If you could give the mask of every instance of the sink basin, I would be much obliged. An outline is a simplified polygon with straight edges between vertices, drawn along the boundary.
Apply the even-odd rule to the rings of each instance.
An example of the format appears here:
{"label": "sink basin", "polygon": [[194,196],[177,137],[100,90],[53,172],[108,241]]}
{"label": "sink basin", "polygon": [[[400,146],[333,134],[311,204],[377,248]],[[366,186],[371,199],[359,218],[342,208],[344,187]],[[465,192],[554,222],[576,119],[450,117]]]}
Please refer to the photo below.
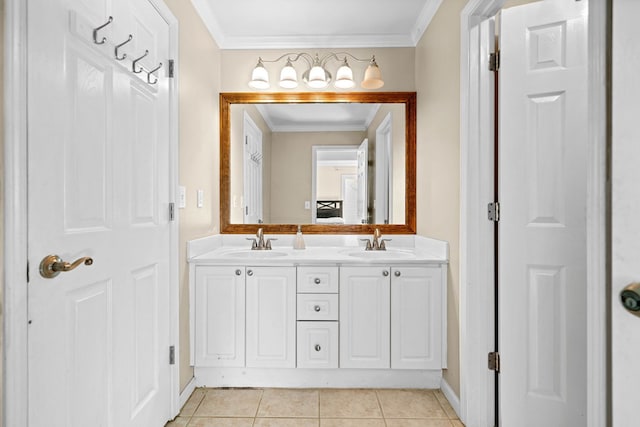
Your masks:
{"label": "sink basin", "polygon": [[380,251],[368,251],[362,250],[350,252],[346,255],[363,259],[408,259],[416,257],[413,252],[405,251],[392,250]]}
{"label": "sink basin", "polygon": [[247,250],[245,251],[231,252],[225,255],[229,257],[240,258],[255,259],[272,258],[285,256],[288,255],[284,252],[275,251],[271,250]]}

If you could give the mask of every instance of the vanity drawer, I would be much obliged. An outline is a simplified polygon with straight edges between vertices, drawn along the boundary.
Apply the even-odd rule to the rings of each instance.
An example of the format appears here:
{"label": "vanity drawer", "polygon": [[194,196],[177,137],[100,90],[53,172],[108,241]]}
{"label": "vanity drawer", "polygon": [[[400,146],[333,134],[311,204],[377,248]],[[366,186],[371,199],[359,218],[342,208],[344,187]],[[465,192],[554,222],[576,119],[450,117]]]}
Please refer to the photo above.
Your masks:
{"label": "vanity drawer", "polygon": [[333,321],[323,322],[312,322],[302,321],[297,323],[297,368],[338,368],[338,322]]}
{"label": "vanity drawer", "polygon": [[339,311],[338,300],[338,294],[297,294],[297,320],[338,320]]}
{"label": "vanity drawer", "polygon": [[338,291],[339,272],[338,267],[322,267],[315,266],[311,267],[297,267],[297,293],[337,293]]}

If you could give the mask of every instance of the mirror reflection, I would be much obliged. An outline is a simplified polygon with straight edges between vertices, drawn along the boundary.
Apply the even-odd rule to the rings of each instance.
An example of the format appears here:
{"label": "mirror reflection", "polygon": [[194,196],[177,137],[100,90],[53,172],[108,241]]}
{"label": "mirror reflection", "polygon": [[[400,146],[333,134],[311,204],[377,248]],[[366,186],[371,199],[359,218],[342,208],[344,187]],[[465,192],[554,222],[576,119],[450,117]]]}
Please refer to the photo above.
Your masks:
{"label": "mirror reflection", "polygon": [[333,225],[366,224],[406,224],[406,118],[404,103],[360,103],[299,103],[231,104],[229,110],[230,115],[229,184],[229,215],[231,224],[316,224]]}

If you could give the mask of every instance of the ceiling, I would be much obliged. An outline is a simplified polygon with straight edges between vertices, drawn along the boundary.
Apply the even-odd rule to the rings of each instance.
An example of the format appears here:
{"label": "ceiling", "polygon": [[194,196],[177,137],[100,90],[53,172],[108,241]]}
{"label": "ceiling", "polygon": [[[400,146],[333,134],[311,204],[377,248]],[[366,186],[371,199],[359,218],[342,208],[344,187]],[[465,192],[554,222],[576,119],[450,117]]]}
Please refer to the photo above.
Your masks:
{"label": "ceiling", "polygon": [[330,131],[366,131],[378,110],[381,104],[344,103],[313,104],[255,104],[258,110],[271,130],[275,132],[307,132]]}
{"label": "ceiling", "polygon": [[321,2],[317,0],[191,0],[194,6],[218,45],[222,49],[270,49],[303,48],[414,47],[417,43],[443,0],[325,0]]}

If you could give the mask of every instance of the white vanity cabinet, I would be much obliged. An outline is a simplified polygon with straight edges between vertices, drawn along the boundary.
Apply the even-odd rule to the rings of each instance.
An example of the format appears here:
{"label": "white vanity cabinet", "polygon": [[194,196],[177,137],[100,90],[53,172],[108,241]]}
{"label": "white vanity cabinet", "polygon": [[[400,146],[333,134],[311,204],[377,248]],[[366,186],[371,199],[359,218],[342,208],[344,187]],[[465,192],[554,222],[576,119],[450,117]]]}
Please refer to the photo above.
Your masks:
{"label": "white vanity cabinet", "polygon": [[443,277],[441,266],[422,267],[391,267],[391,369],[441,369],[443,365],[443,345],[442,316],[446,307],[442,307]]}
{"label": "white vanity cabinet", "polygon": [[196,366],[211,367],[242,367],[245,363],[245,266],[197,266],[195,277],[195,362]]}
{"label": "white vanity cabinet", "polygon": [[345,368],[390,368],[390,267],[374,265],[363,267],[340,267],[340,367]]}
{"label": "white vanity cabinet", "polygon": [[246,271],[246,366],[256,368],[295,368],[296,364],[296,267],[251,267],[247,266]]}

